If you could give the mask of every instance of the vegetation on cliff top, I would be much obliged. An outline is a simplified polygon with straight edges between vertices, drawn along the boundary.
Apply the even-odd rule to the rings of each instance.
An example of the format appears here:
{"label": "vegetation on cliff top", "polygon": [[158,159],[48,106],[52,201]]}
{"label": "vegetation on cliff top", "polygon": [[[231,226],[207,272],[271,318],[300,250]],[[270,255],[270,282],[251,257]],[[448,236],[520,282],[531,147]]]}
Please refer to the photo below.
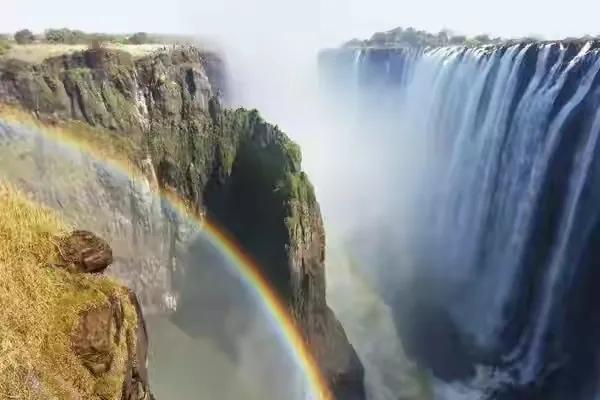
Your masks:
{"label": "vegetation on cliff top", "polygon": [[[487,34],[481,34],[473,36],[468,36],[456,33],[446,29],[436,33],[432,33],[410,27],[406,28],[399,27],[388,31],[374,33],[370,39],[364,40],[354,39],[344,44],[344,47],[375,47],[380,48],[393,47],[414,47],[418,48],[429,47],[456,46],[468,46],[470,47],[477,46],[511,44],[512,43],[524,43],[544,41],[544,39],[537,37],[507,38],[497,37],[493,37]],[[595,37],[591,36],[587,36],[580,38],[565,38],[564,41],[576,41],[599,40],[600,36]]]}
{"label": "vegetation on cliff top", "polygon": [[107,48],[125,51],[136,57],[142,57],[166,46],[179,45],[194,45],[198,43],[198,39],[183,35],[157,34],[143,32],[110,34],[104,33],[87,32],[65,28],[46,29],[43,33],[34,33],[28,29],[22,29],[12,34],[0,34],[0,57],[13,58],[33,63],[37,63],[49,58],[84,50],[89,47],[101,45]]}
{"label": "vegetation on cliff top", "polygon": [[0,309],[0,398],[13,399],[120,399],[127,354],[127,340],[121,340],[119,346],[111,351],[114,356],[110,370],[101,376],[94,376],[82,363],[72,348],[72,335],[84,312],[116,298],[123,300],[126,329],[137,324],[136,312],[128,299],[128,291],[107,277],[71,273],[64,269],[51,266],[59,259],[56,243],[60,235],[66,232],[67,228],[56,214],[32,202],[23,194],[0,182]]}

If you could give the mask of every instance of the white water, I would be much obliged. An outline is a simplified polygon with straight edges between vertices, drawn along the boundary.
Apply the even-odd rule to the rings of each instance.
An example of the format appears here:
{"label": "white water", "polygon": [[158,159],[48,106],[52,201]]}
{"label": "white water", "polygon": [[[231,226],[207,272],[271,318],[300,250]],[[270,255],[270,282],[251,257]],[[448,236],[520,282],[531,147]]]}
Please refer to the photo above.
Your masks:
{"label": "white water", "polygon": [[[501,52],[478,49],[445,48],[426,51],[415,59],[409,58],[411,65],[404,70],[400,85],[385,84],[387,76],[380,76],[378,85],[364,85],[359,91],[367,115],[385,119],[396,126],[396,135],[414,138],[403,143],[422,143],[411,151],[426,151],[426,162],[414,165],[414,173],[420,174],[423,184],[412,193],[413,226],[421,227],[412,238],[420,273],[433,277],[449,308],[462,330],[471,333],[483,349],[498,345],[507,323],[507,311],[523,278],[524,259],[553,161],[560,152],[559,143],[575,133],[566,130],[577,109],[597,100],[600,63],[598,52],[588,42],[569,60],[564,45],[545,45],[536,52],[535,68],[529,77],[523,77],[524,60],[532,47],[518,44]],[[600,131],[599,118],[596,112],[576,114],[583,123],[577,134],[581,135],[563,197],[564,202],[552,248],[526,329],[508,360],[518,360],[519,381],[526,383],[536,380],[547,365],[545,343],[554,319],[563,315],[561,302],[575,273],[573,265],[584,250],[585,241],[598,217],[598,206],[591,205],[583,193],[589,189]],[[361,50],[352,69],[368,76],[374,62]],[[385,98],[395,99],[391,109],[381,110]],[[461,398],[444,392],[439,398]],[[560,94],[562,106],[555,110]]]}

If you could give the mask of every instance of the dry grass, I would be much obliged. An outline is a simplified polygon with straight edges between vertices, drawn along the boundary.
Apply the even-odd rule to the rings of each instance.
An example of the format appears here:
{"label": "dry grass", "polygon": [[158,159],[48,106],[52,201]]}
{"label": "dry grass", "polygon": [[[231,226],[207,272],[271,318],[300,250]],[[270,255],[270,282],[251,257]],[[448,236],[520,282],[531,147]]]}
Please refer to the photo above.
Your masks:
{"label": "dry grass", "polygon": [[126,340],[121,340],[119,347],[114,349],[115,358],[110,371],[100,378],[94,378],[71,350],[71,335],[83,311],[99,305],[106,304],[111,296],[122,298],[127,320],[122,335],[135,324],[137,318],[124,288],[106,277],[75,274],[50,266],[58,257],[55,243],[57,237],[68,229],[56,214],[37,205],[12,188],[0,182],[0,310],[0,399],[119,399],[126,358]]}
{"label": "dry grass", "polygon": [[[64,44],[42,43],[35,43],[24,45],[12,44],[11,48],[2,57],[19,59],[31,63],[39,63],[48,58],[69,54],[87,49],[89,45],[75,44],[77,45]],[[111,49],[118,49],[129,53],[136,58],[142,57],[150,54],[157,50],[165,46],[161,44],[149,44],[135,45],[129,44],[107,43],[105,47]]]}

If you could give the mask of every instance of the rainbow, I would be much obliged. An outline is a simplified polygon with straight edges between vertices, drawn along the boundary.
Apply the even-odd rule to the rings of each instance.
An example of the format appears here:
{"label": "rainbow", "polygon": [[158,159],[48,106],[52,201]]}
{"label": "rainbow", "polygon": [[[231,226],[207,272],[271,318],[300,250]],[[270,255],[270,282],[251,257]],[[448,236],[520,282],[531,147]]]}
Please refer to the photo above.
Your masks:
{"label": "rainbow", "polygon": [[[271,319],[297,365],[301,368],[309,385],[311,395],[310,400],[333,400],[334,398],[328,384],[307,343],[290,314],[287,307],[262,274],[257,264],[226,231],[220,228],[217,223],[197,213],[180,197],[170,191],[153,188],[154,193],[169,204],[180,216],[192,221],[200,231],[226,258],[234,267],[240,278],[258,298]],[[0,121],[40,134],[56,143],[83,153],[92,159],[115,169],[133,180],[143,178],[142,174],[130,161],[115,154],[98,156],[99,152],[90,143],[83,140],[81,131],[76,133],[71,129],[55,125],[44,124],[30,114],[9,106],[0,104]]]}

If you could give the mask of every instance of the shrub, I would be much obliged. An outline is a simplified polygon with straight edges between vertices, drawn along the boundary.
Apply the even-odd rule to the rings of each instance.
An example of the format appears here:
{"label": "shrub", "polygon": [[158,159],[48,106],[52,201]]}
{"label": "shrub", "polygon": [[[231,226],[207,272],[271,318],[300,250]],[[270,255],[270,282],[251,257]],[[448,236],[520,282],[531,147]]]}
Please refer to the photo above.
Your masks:
{"label": "shrub", "polygon": [[46,41],[54,43],[65,43],[66,37],[66,29],[48,29],[45,33],[45,37]]}
{"label": "shrub", "polygon": [[34,35],[31,31],[27,29],[23,29],[16,32],[14,36],[15,41],[19,44],[28,44],[32,43],[35,39]]}
{"label": "shrub", "polygon": [[486,34],[481,34],[476,36],[472,39],[476,42],[480,44],[488,44],[492,42],[491,38]]}
{"label": "shrub", "polygon": [[11,46],[8,40],[0,39],[0,56],[1,56],[5,54],[10,50]]}
{"label": "shrub", "polygon": [[461,45],[465,43],[467,39],[466,36],[460,35],[456,36],[454,36],[449,39],[449,43],[453,45]]}
{"label": "shrub", "polygon": [[138,45],[148,43],[149,41],[149,37],[147,33],[143,32],[139,32],[134,34],[128,39],[129,43]]}
{"label": "shrub", "polygon": [[77,30],[72,30],[65,28],[60,29],[50,29],[46,30],[45,34],[45,38],[47,42],[55,43],[70,44],[84,44],[88,42],[88,35],[84,32]]}

